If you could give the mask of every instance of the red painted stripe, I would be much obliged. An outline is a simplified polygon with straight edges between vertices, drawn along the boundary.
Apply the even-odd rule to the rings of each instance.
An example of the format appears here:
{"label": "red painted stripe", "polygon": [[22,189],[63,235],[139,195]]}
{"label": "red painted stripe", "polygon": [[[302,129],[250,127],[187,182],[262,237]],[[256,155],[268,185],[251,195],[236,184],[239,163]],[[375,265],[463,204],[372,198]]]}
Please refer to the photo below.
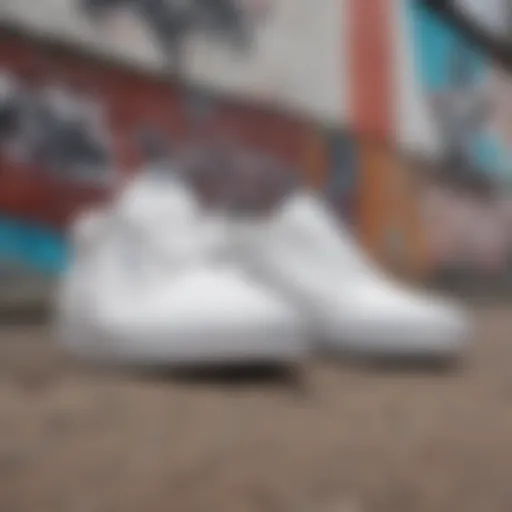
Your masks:
{"label": "red painted stripe", "polygon": [[353,127],[357,133],[381,140],[391,140],[393,129],[393,99],[394,95],[393,86],[393,25],[392,18],[394,6],[393,0],[349,0],[349,15],[350,67],[350,75],[349,80],[351,91],[350,96]]}

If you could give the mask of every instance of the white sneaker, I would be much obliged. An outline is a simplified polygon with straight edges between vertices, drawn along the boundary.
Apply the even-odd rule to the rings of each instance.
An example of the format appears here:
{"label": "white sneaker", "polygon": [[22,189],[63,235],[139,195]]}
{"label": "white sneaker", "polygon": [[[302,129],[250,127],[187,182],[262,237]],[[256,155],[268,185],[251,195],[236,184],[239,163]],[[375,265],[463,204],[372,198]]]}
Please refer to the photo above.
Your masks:
{"label": "white sneaker", "polygon": [[463,312],[452,304],[405,288],[394,283],[381,272],[377,270],[359,248],[345,228],[335,220],[321,200],[310,194],[298,193],[288,201],[276,215],[265,220],[240,224],[238,235],[240,256],[245,262],[248,272],[273,289],[298,309],[308,321],[312,338],[319,340],[321,348],[352,351],[374,355],[451,357],[459,354],[469,333],[469,323]]}
{"label": "white sneaker", "polygon": [[271,290],[253,281],[233,264],[223,263],[229,250],[229,235],[221,220],[203,217],[186,187],[177,182],[159,183],[156,191],[151,183],[142,180],[133,184],[113,207],[102,214],[95,212],[86,215],[75,224],[74,244],[76,253],[70,269],[63,281],[58,305],[58,325],[63,343],[74,353],[92,358],[133,363],[183,365],[215,363],[291,363],[300,360],[308,351],[303,324],[298,314]]}

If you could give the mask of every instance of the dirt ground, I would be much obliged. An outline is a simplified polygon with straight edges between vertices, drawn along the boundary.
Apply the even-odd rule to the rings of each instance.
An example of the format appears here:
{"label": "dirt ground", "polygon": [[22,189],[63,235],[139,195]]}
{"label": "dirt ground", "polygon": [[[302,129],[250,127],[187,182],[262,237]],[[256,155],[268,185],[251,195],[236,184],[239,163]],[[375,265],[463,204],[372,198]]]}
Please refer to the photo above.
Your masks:
{"label": "dirt ground", "polygon": [[267,375],[262,377],[185,379],[174,376],[94,371],[79,366],[65,358],[51,342],[50,330],[42,327],[3,327],[0,331],[0,512],[218,512],[417,512],[510,512],[512,506],[512,307],[474,309],[479,332],[462,367],[442,371],[431,368],[381,368],[329,361],[311,361],[292,378]]}

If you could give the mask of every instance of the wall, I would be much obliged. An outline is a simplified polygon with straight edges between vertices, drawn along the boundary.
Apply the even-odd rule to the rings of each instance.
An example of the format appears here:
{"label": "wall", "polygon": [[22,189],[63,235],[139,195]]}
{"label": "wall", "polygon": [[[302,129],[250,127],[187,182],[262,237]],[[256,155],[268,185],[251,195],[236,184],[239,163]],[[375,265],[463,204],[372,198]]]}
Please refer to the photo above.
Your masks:
{"label": "wall", "polygon": [[[353,132],[372,131],[371,136],[386,137],[391,121],[391,110],[376,98],[371,88],[363,86],[375,62],[364,40],[352,44],[360,31],[351,28],[355,19],[373,32],[387,13],[387,0],[375,0],[368,6],[374,6],[373,14],[365,26],[365,11],[358,0],[244,0],[243,4],[253,38],[247,52],[242,52],[200,32],[189,33],[184,46],[186,59],[181,71],[192,83],[229,96],[231,101],[217,100],[209,128],[236,135],[237,142],[253,151],[274,156],[287,167],[303,175],[310,186],[325,191],[335,210],[357,230],[360,205],[359,155],[364,148]],[[77,97],[87,96],[103,114],[101,139],[109,156],[101,165],[85,165],[80,161],[49,159],[44,166],[40,158],[20,160],[11,147],[0,147],[1,174],[0,213],[11,223],[19,220],[54,230],[54,239],[62,238],[61,261],[65,260],[65,241],[61,234],[70,216],[85,203],[98,200],[107,195],[140,164],[141,158],[133,139],[138,129],[148,124],[155,126],[173,143],[184,144],[188,136],[183,98],[179,89],[157,82],[166,70],[166,54],[159,45],[145,18],[132,8],[113,10],[103,23],[96,24],[84,15],[78,0],[40,0],[35,4],[26,0],[4,0],[0,5],[0,16],[13,27],[66,44],[70,48],[86,48],[89,53],[126,64],[148,75],[141,75],[79,58],[76,54],[53,50],[45,44],[39,47],[9,36],[0,41],[0,66],[25,81],[34,82],[32,89],[43,89],[52,84],[64,84]],[[385,31],[380,33],[379,44],[387,56],[391,50]],[[12,227],[5,231],[3,240],[14,239]],[[244,101],[266,106],[261,108],[249,107]],[[387,79],[387,94],[391,94],[392,82]],[[14,240],[13,247],[28,247]],[[385,58],[379,68],[386,73]]]}
{"label": "wall", "polygon": [[[349,5],[352,23],[349,30],[348,125],[357,144],[358,197],[356,215],[361,243],[383,264],[428,279],[454,281],[453,274],[460,282],[503,283],[511,272],[512,236],[510,220],[512,177],[512,82],[510,74],[499,68],[454,28],[413,0],[378,0],[363,3],[353,0]],[[500,6],[495,1],[484,14],[493,16]],[[480,20],[489,27],[490,19]],[[479,12],[472,10],[470,15],[478,16]]]}
{"label": "wall", "polygon": [[[44,272],[57,272],[66,264],[67,252],[65,230],[72,215],[87,204],[103,201],[139,167],[143,160],[136,138],[142,128],[151,127],[178,149],[190,141],[185,108],[180,89],[150,77],[103,64],[57,47],[42,45],[6,33],[0,40],[0,263],[14,259]],[[319,125],[265,109],[217,98],[209,115],[207,128],[233,138],[239,146],[255,154],[272,156],[285,169],[290,169],[303,176],[312,187],[329,189],[332,202],[341,215],[354,220],[354,200],[357,183],[355,173],[354,142],[335,129],[327,130]],[[55,147],[50,136],[56,121],[49,115],[63,108],[56,97],[64,99],[64,111],[80,120],[83,138],[64,139],[72,142]],[[33,114],[30,120],[40,122],[44,129],[35,132],[10,123],[8,113],[21,100],[25,112],[39,112],[33,107],[42,104],[48,110],[46,118]],[[78,148],[70,153],[68,147]]]}
{"label": "wall", "polygon": [[423,215],[422,219],[423,233],[426,240],[431,278],[452,282],[503,283],[512,271],[512,234],[510,220],[510,211],[512,175],[512,105],[511,101],[512,83],[510,74],[500,69],[460,33],[438,17],[411,0],[401,4],[402,42],[414,51],[412,59],[400,61],[402,77],[409,75],[409,85],[421,93],[416,102],[421,108],[403,110],[402,119],[409,117],[411,125],[418,118],[427,129],[423,130],[424,138],[438,139],[429,158],[435,170],[418,172],[423,174],[423,185],[418,199]]}
{"label": "wall", "polygon": [[[254,38],[249,52],[243,53],[196,33],[186,40],[186,74],[195,84],[206,84],[213,93],[223,91],[230,100],[216,99],[209,128],[229,133],[251,151],[272,156],[304,176],[310,186],[323,190],[340,215],[352,225],[364,246],[384,265],[431,279],[451,279],[451,275],[499,281],[512,270],[512,207],[508,187],[512,185],[512,82],[509,75],[492,64],[458,32],[412,0],[325,0],[316,3],[309,0],[246,0]],[[150,74],[144,75],[55,50],[5,36],[0,42],[0,66],[43,89],[50,83],[66,84],[79,96],[87,96],[103,114],[101,141],[107,156],[102,165],[84,165],[82,160],[33,165],[19,158],[19,148],[0,147],[1,180],[0,211],[7,218],[53,228],[57,240],[70,215],[85,202],[100,200],[139,165],[142,157],[134,143],[134,134],[148,124],[156,127],[172,142],[181,146],[188,139],[185,105],[180,89],[158,81],[165,69],[165,57],[139,17],[118,12],[100,27],[81,15],[74,0],[39,0],[36,9],[30,0],[5,0],[0,6],[0,14],[15,25],[68,42],[71,47],[87,46],[90,53],[129,63]],[[417,162],[429,162],[428,171]],[[461,222],[462,213],[473,221]]]}
{"label": "wall", "polygon": [[[328,0],[318,3],[302,0],[273,0],[264,18],[254,20],[255,41],[248,54],[239,55],[220,44],[205,45],[201,37],[192,37],[186,48],[187,59],[186,74],[196,82],[228,93],[233,100],[216,107],[214,124],[236,134],[240,142],[262,152],[270,152],[305,175],[310,186],[324,190],[340,215],[349,220],[367,248],[384,261],[403,261],[387,255],[395,252],[395,238],[407,247],[415,244],[412,234],[396,220],[399,215],[388,208],[392,201],[379,199],[379,194],[387,197],[386,180],[391,180],[401,165],[394,154],[396,116],[401,103],[395,100],[393,7],[395,0]],[[138,127],[148,123],[156,125],[173,141],[186,139],[185,114],[179,91],[149,78],[103,66],[60,52],[36,49],[27,43],[6,39],[0,49],[0,61],[8,68],[39,83],[54,82],[67,84],[81,95],[93,96],[104,116],[103,131],[109,133],[109,161],[99,169],[68,164],[64,172],[66,193],[59,192],[64,176],[55,177],[53,161],[46,166],[50,176],[38,166],[27,180],[20,180],[30,163],[24,162],[22,174],[16,170],[21,165],[11,160],[5,165],[10,170],[2,180],[12,189],[17,189],[17,200],[2,198],[4,212],[60,228],[83,200],[70,197],[69,188],[76,185],[74,197],[83,193],[85,187],[98,194],[104,193],[141,161],[132,139]],[[24,0],[13,2],[9,0],[1,4],[6,18],[37,33],[46,33],[78,47],[84,43],[92,53],[111,56],[161,74],[165,63],[159,50],[153,43],[140,19],[115,15],[102,30],[85,20],[71,0],[43,0],[30,10]],[[242,97],[269,106],[275,105],[293,111],[292,115],[270,113],[261,109],[236,106],[236,99]],[[35,175],[39,180],[37,201],[32,184]],[[422,133],[405,141],[423,143]],[[376,147],[386,147],[380,158],[375,155]],[[299,122],[304,113],[312,122]],[[415,252],[407,248],[408,260]]]}
{"label": "wall", "polygon": [[[204,37],[201,32],[192,31],[187,36],[185,45],[186,63],[183,70],[191,81],[243,99],[253,99],[326,121],[336,122],[345,118],[348,105],[347,85],[345,80],[348,64],[346,50],[348,43],[346,27],[350,25],[351,14],[347,6],[354,0],[323,0],[319,3],[308,0],[241,0],[254,36],[247,52],[237,52],[230,45],[222,44],[214,37]],[[26,30],[47,35],[71,45],[87,47],[89,51],[121,61],[142,69],[161,74],[166,63],[166,51],[156,44],[156,39],[136,10],[124,9],[115,10],[103,24],[94,24],[85,16],[78,0],[3,0],[0,4],[0,18]],[[118,4],[130,3],[122,0]]]}

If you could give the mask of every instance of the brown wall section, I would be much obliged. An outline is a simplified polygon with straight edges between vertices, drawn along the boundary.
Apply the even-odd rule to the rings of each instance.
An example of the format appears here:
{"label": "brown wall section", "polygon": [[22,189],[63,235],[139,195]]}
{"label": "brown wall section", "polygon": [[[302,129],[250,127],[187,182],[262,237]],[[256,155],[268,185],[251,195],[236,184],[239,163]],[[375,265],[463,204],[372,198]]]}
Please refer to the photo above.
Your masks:
{"label": "brown wall section", "polygon": [[386,185],[388,180],[389,168],[392,164],[389,154],[385,148],[377,144],[366,144],[362,143],[359,147],[359,174],[360,192],[357,214],[360,238],[365,248],[378,258],[382,258],[380,240],[383,222],[383,216],[386,211]]}
{"label": "brown wall section", "polygon": [[428,269],[428,263],[424,235],[424,228],[421,216],[420,193],[416,178],[415,167],[391,149],[385,146],[373,143],[362,143],[359,159],[360,169],[361,194],[358,213],[360,237],[363,244],[379,263],[396,272],[408,277],[423,277]]}

